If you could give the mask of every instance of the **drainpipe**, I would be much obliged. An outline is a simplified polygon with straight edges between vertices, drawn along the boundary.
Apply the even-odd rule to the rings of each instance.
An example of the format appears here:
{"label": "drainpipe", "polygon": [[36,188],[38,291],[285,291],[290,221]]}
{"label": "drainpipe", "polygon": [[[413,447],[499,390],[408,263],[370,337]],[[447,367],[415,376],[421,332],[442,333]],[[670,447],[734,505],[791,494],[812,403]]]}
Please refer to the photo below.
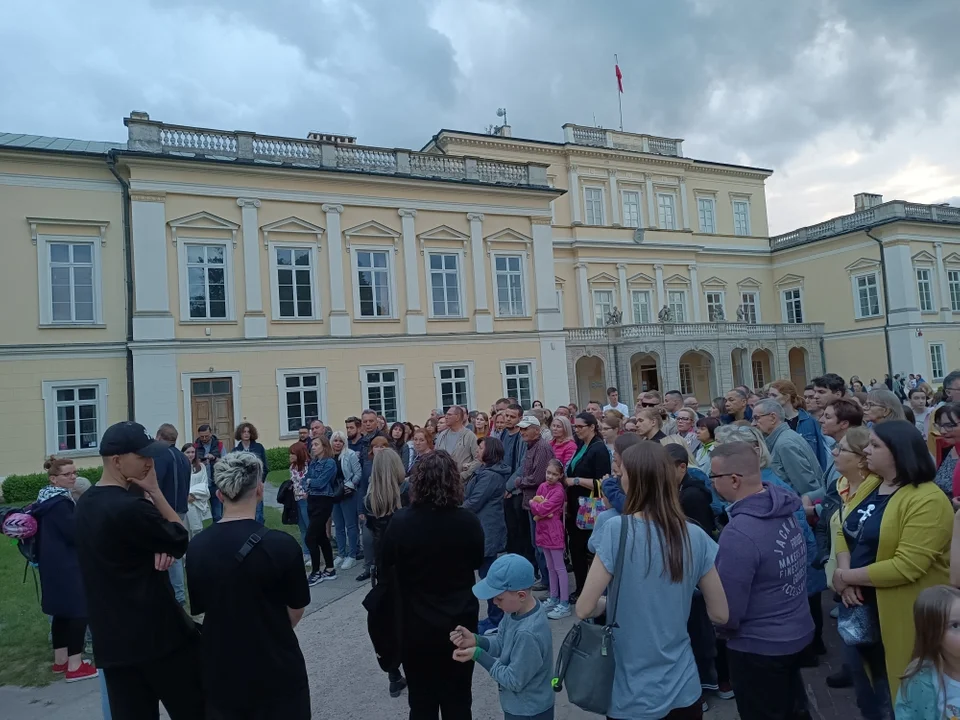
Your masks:
{"label": "drainpipe", "polygon": [[889,300],[887,270],[885,260],[882,241],[878,238],[870,233],[869,229],[865,229],[866,236],[878,244],[880,257],[880,264],[884,298],[884,340],[888,370],[887,375],[892,379],[894,375],[890,348],[889,333]]}
{"label": "drainpipe", "polygon": [[107,167],[121,185],[124,262],[124,279],[126,295],[126,387],[128,414],[128,419],[132,421],[135,417],[134,370],[132,351],[130,345],[133,340],[133,293],[132,234],[129,183],[118,172],[116,168],[116,152],[112,149],[107,156]]}

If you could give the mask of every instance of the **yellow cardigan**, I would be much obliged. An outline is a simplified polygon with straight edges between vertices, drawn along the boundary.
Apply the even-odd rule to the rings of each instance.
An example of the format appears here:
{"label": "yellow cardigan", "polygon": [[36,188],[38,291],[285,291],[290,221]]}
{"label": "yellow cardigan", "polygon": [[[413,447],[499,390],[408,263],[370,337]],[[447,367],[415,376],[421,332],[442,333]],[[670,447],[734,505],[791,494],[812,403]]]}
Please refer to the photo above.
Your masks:
{"label": "yellow cardigan", "polygon": [[[913,618],[913,605],[920,592],[928,587],[949,583],[949,555],[953,522],[952,504],[942,490],[932,481],[917,486],[907,485],[899,489],[891,498],[882,518],[876,562],[868,566],[868,573],[876,592],[880,626],[891,698],[896,698],[902,674],[911,659],[915,637]],[[863,493],[865,482],[843,515],[855,510],[870,492]],[[849,552],[842,530],[837,536],[837,552]]]}

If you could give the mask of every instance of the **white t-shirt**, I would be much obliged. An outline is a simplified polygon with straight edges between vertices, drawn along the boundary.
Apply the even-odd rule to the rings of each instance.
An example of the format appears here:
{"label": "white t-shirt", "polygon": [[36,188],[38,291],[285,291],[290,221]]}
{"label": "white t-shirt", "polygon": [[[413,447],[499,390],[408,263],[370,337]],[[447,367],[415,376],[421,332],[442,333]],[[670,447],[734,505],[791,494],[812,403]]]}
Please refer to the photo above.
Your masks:
{"label": "white t-shirt", "polygon": [[602,409],[602,413],[612,409],[618,410],[625,417],[629,417],[630,415],[628,407],[623,403],[619,403],[615,406],[610,404],[605,405]]}
{"label": "white t-shirt", "polygon": [[945,691],[946,697],[938,693],[938,700],[940,711],[940,717],[946,720],[954,720],[960,717],[960,682],[944,674],[942,678]]}
{"label": "white t-shirt", "polygon": [[926,440],[929,428],[928,419],[933,411],[933,408],[926,408],[919,413],[914,410],[915,420],[915,424],[917,428]]}

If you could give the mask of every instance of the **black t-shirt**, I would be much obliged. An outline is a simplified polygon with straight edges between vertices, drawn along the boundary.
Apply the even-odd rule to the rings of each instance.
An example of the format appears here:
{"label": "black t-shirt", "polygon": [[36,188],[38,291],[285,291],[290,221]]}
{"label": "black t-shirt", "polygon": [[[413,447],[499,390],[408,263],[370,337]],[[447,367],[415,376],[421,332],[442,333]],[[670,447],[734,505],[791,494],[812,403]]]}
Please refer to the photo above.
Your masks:
{"label": "black t-shirt", "polygon": [[[852,569],[864,568],[876,562],[879,543],[882,520],[890,499],[896,493],[881,495],[879,486],[855,508],[843,514],[843,530],[850,554],[850,565]],[[864,600],[871,604],[875,603],[875,590],[871,588],[863,588]]]}
{"label": "black t-shirt", "polygon": [[97,664],[101,667],[126,666],[163,657],[197,636],[193,623],[176,601],[167,573],[155,571],[155,553],[182,557],[188,546],[188,531],[181,523],[166,521],[151,502],[118,486],[96,485],[80,496],[76,510],[76,547],[88,603],[89,622],[93,637]]}
{"label": "black t-shirt", "polygon": [[[235,717],[253,716],[246,713],[273,698],[287,696],[308,686],[305,662],[286,608],[301,609],[310,603],[310,593],[303,565],[302,549],[297,541],[285,532],[268,530],[254,520],[240,520],[213,524],[192,540],[186,565],[191,608],[194,614],[205,613],[202,632],[202,654],[206,687],[222,689],[208,697],[208,705],[225,710],[235,709]],[[240,564],[235,556],[254,532],[261,534],[261,540]],[[255,678],[237,683],[237,668],[255,668]]]}

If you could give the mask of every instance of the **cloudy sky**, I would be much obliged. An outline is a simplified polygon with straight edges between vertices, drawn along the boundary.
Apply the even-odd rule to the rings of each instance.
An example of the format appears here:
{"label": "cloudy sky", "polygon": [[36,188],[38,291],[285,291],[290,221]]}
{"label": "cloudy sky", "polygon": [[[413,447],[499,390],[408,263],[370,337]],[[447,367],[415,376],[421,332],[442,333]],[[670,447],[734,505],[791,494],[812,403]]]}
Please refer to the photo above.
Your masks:
{"label": "cloudy sky", "polygon": [[960,201],[960,56],[956,31],[960,17],[957,0],[523,0],[63,0],[4,0],[0,27],[0,130],[101,140],[125,140],[122,118],[135,108],[167,122],[303,137],[310,129],[352,134],[366,144],[420,148],[440,127],[480,131],[496,120],[495,109],[505,105],[515,135],[559,141],[562,123],[618,125],[613,53],[619,53],[625,88],[623,106],[625,130],[685,138],[684,153],[693,157],[774,168],[767,190],[771,232],[777,233],[852,210],[852,195],[862,190],[918,202]]}

